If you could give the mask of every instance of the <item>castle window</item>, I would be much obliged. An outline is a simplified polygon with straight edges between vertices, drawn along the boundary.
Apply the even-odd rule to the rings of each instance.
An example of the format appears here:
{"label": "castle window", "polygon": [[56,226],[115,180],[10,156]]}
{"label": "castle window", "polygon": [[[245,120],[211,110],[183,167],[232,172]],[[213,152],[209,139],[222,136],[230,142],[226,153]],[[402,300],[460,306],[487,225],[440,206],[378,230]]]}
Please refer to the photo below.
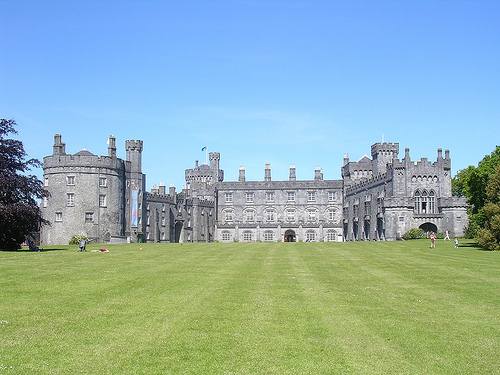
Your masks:
{"label": "castle window", "polygon": [[336,211],[333,209],[329,209],[327,213],[328,213],[328,221],[332,221],[331,222],[335,221],[335,215]]}
{"label": "castle window", "polygon": [[295,220],[295,210],[291,209],[290,209],[286,211],[286,218],[288,222],[294,222]]}
{"label": "castle window", "polygon": [[234,211],[230,210],[226,210],[225,212],[224,210],[224,214],[225,220],[226,222],[230,222],[234,220]]}
{"label": "castle window", "polygon": [[44,179],[44,186],[49,186],[49,179],[50,178],[46,177]]}
{"label": "castle window", "polygon": [[161,225],[164,226],[166,225],[166,221],[165,217],[162,217],[161,220]]}
{"label": "castle window", "polygon": [[255,218],[255,212],[252,210],[249,210],[245,211],[245,218],[246,222],[254,222]]}
{"label": "castle window", "polygon": [[315,202],[316,200],[316,192],[308,192],[308,202]]}
{"label": "castle window", "polygon": [[246,200],[247,203],[251,203],[254,202],[254,193],[252,192],[248,192],[245,194]]}
{"label": "castle window", "polygon": [[252,232],[248,231],[245,231],[243,234],[243,240],[246,242],[248,242],[252,241]]}
{"label": "castle window", "polygon": [[310,230],[306,232],[306,242],[315,242],[316,240],[316,232],[312,230]]}
{"label": "castle window", "polygon": [[227,242],[231,240],[230,232],[229,231],[226,231],[222,232],[222,241],[223,241]]}
{"label": "castle window", "polygon": [[48,200],[47,197],[43,197],[42,202],[44,208],[46,208],[48,204]]}
{"label": "castle window", "polygon": [[74,193],[67,193],[67,206],[74,206]]}
{"label": "castle window", "polygon": [[275,220],[275,212],[273,210],[269,210],[265,212],[266,216],[266,222],[274,222]]}
{"label": "castle window", "polygon": [[101,177],[100,179],[99,177],[99,186],[102,187],[106,187],[107,185],[107,178],[105,178]]}
{"label": "castle window", "polygon": [[327,242],[335,242],[336,240],[337,235],[335,231],[331,230],[330,229],[327,233],[327,237],[326,238]]}
{"label": "castle window", "polygon": [[287,192],[287,199],[289,202],[294,201],[295,201],[295,192]]}
{"label": "castle window", "polygon": [[75,185],[75,176],[67,176],[67,185]]}
{"label": "castle window", "polygon": [[335,201],[336,194],[334,193],[336,192],[330,192],[332,191],[328,192],[328,201]]}
{"label": "castle window", "polygon": [[435,193],[432,189],[429,193],[425,190],[421,192],[418,190],[414,193],[415,207],[415,213],[420,214],[432,214],[436,212],[435,205]]}
{"label": "castle window", "polygon": [[161,240],[165,240],[166,236],[165,237],[165,232],[161,232]]}
{"label": "castle window", "polygon": [[106,207],[106,195],[99,195],[99,206],[102,207]]}
{"label": "castle window", "polygon": [[266,231],[264,234],[264,241],[268,242],[272,242],[274,239],[274,235],[272,231]]}
{"label": "castle window", "polygon": [[63,216],[62,212],[56,212],[55,215],[55,221],[58,222],[62,222],[63,220]]}
{"label": "castle window", "polygon": [[274,192],[266,192],[266,201],[269,202],[274,202],[275,198],[274,197]]}
{"label": "castle window", "polygon": [[371,215],[371,202],[369,201],[365,201],[364,205],[365,207],[365,215]]}
{"label": "castle window", "polygon": [[92,223],[94,220],[94,213],[92,212],[86,212],[85,215],[85,223]]}
{"label": "castle window", "polygon": [[228,203],[232,203],[233,201],[233,193],[225,193],[225,202]]}
{"label": "castle window", "polygon": [[163,204],[162,207],[162,212],[165,212],[165,204]]}
{"label": "castle window", "polygon": [[307,211],[307,221],[312,222],[316,221],[317,215],[316,210],[312,209],[308,210]]}

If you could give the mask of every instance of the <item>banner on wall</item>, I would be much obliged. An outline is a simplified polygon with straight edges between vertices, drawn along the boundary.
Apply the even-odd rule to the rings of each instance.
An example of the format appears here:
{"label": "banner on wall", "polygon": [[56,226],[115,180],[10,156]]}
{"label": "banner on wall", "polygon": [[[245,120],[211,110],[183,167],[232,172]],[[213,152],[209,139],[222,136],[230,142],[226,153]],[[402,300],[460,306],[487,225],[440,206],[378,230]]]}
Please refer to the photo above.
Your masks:
{"label": "banner on wall", "polygon": [[136,190],[132,190],[131,213],[131,227],[137,227],[138,225],[138,191]]}

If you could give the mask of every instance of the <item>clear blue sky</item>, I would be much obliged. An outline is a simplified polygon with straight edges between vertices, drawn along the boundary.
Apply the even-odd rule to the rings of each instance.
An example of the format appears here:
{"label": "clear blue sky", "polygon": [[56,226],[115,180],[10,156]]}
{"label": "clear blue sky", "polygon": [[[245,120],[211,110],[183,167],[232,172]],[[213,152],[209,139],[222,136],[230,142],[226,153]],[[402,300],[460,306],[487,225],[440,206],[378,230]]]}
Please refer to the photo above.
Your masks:
{"label": "clear blue sky", "polygon": [[175,184],[179,191],[184,183],[184,169],[194,167],[194,160],[206,161],[202,146],[221,153],[221,166],[228,181],[237,180],[239,166],[245,165],[247,180],[263,180],[265,163],[271,163],[273,181],[287,179],[289,164],[296,164],[298,179],[313,179],[315,166],[323,167],[325,179],[339,179],[344,152],[354,161],[369,153],[371,144],[382,141],[399,142],[401,159],[407,146],[413,161],[425,157],[435,161],[438,148],[450,149],[453,173],[477,162],[500,143],[500,1],[253,1],[249,0],[211,1],[50,1],[0,0],[0,117],[16,119],[20,136],[30,157],[42,158],[52,153],[53,135],[61,132],[69,154],[85,148],[98,155],[107,155],[107,138],[111,134],[117,138],[118,156],[125,158],[124,144],[127,139],[144,140],[143,166],[148,188],[162,181]]}

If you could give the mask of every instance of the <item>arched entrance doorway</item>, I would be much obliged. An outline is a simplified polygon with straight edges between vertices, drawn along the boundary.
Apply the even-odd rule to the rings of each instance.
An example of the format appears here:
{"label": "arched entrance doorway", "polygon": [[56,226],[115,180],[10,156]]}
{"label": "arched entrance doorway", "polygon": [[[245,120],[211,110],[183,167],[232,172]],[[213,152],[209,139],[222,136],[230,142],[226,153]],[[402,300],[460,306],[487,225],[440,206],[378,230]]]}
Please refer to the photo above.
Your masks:
{"label": "arched entrance doorway", "polygon": [[384,236],[384,223],[382,218],[377,218],[377,235],[379,240],[383,240]]}
{"label": "arched entrance doorway", "polygon": [[290,229],[286,231],[284,235],[284,242],[296,242],[296,236],[295,231],[294,231]]}
{"label": "arched entrance doorway", "polygon": [[419,228],[423,230],[423,231],[427,233],[432,232],[437,233],[437,227],[435,224],[427,222],[419,226]]}
{"label": "arched entrance doorway", "polygon": [[181,221],[177,221],[175,224],[174,232],[175,230],[174,237],[174,242],[177,243],[181,242],[181,237],[183,226],[183,222]]}

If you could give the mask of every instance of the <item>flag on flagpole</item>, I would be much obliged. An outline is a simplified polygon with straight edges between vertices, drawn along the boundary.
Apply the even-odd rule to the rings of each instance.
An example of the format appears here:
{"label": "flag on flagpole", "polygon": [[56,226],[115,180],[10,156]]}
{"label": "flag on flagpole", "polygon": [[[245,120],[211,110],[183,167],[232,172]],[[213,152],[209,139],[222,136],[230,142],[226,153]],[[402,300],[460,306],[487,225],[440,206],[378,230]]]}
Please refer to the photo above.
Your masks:
{"label": "flag on flagpole", "polygon": [[205,145],[201,150],[201,151],[205,151],[207,147]]}

